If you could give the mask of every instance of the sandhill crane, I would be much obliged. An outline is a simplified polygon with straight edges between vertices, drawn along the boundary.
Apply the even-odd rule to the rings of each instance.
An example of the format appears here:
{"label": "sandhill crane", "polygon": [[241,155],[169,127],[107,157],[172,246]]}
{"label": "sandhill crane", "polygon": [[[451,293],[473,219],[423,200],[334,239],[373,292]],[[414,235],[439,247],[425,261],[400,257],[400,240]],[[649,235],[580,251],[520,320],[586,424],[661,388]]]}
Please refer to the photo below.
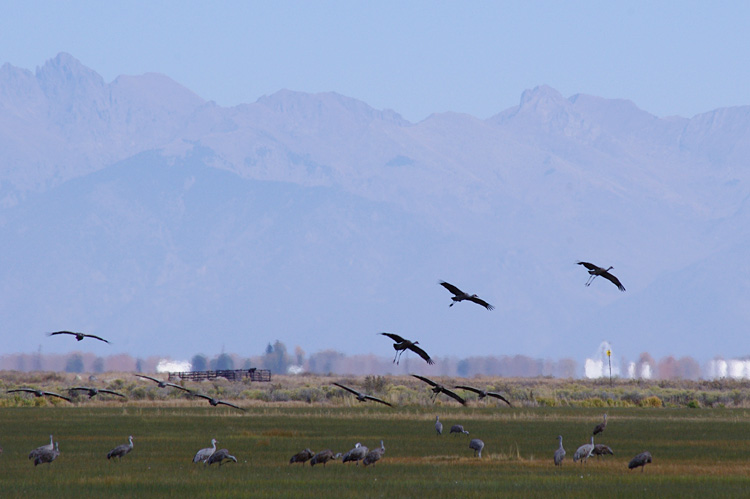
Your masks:
{"label": "sandhill crane", "polygon": [[628,467],[631,470],[637,467],[641,467],[643,472],[647,463],[652,463],[652,456],[648,450],[637,455],[629,462]]}
{"label": "sandhill crane", "polygon": [[560,434],[558,437],[559,443],[559,447],[555,450],[553,458],[555,466],[561,466],[566,453],[565,449],[563,447],[563,438]]}
{"label": "sandhill crane", "polygon": [[392,408],[391,404],[381,399],[357,391],[344,385],[334,382],[332,384],[341,388],[355,395],[358,401],[363,402],[367,400],[370,400],[384,404]]}
{"label": "sandhill crane", "polygon": [[373,465],[382,458],[385,452],[384,442],[381,439],[381,447],[372,450],[368,452],[363,461],[363,464],[366,466],[373,464]]}
{"label": "sandhill crane", "polygon": [[198,397],[203,398],[209,401],[210,405],[215,407],[221,404],[229,406],[245,412],[245,409],[231,403],[227,402],[205,395],[194,392],[189,392],[194,396]]}
{"label": "sandhill crane", "polygon": [[303,464],[309,460],[313,457],[313,453],[308,447],[296,454],[290,458],[289,462],[290,464],[295,463],[299,463]]}
{"label": "sandhill crane", "polygon": [[323,464],[325,468],[327,461],[338,459],[340,456],[341,458],[341,453],[334,454],[332,450],[327,449],[317,453],[310,461],[311,467],[317,464]]}
{"label": "sandhill crane", "polygon": [[368,447],[361,445],[358,441],[353,449],[344,454],[342,458],[342,463],[354,461],[358,467],[358,462],[365,458],[369,451]]}
{"label": "sandhill crane", "polygon": [[476,294],[470,295],[451,284],[444,281],[439,281],[439,284],[446,288],[450,292],[454,295],[452,298],[452,303],[448,306],[451,307],[456,303],[464,300],[468,300],[478,304],[484,307],[488,310],[493,310],[494,306],[479,298]]}
{"label": "sandhill crane", "polygon": [[468,435],[470,433],[464,429],[462,425],[458,424],[454,425],[452,425],[452,426],[449,433],[451,434],[455,433],[460,434],[464,434]]}
{"label": "sandhill crane", "polygon": [[171,387],[179,389],[187,392],[192,393],[190,390],[179,385],[165,381],[161,380],[145,375],[140,374],[136,374],[135,376],[146,379],[156,382],[159,388]]}
{"label": "sandhill crane", "polygon": [[121,458],[129,453],[133,448],[133,437],[132,434],[129,438],[129,444],[122,444],[109,451],[107,455],[108,460],[114,457],[120,458],[117,460],[121,460]]}
{"label": "sandhill crane", "polygon": [[289,464],[298,463],[303,464],[312,458],[314,454],[309,448],[307,448],[290,457]]}
{"label": "sandhill crane", "polygon": [[438,435],[442,435],[443,425],[439,420],[439,416],[436,416],[435,429]]}
{"label": "sandhill crane", "polygon": [[229,451],[224,448],[216,451],[207,459],[206,464],[209,466],[215,463],[218,463],[220,467],[226,462],[232,461],[236,463],[238,462],[235,456],[229,454]]}
{"label": "sandhill crane", "polygon": [[574,462],[577,462],[578,460],[582,460],[582,464],[586,463],[588,459],[591,455],[595,446],[594,443],[594,438],[592,435],[590,444],[585,444],[579,447],[576,451],[573,458]]}
{"label": "sandhill crane", "polygon": [[69,389],[69,391],[87,391],[89,398],[91,398],[100,393],[106,393],[115,395],[123,398],[127,398],[126,396],[120,393],[111,390],[105,389],[101,389],[90,387],[74,387]]}
{"label": "sandhill crane", "polygon": [[59,335],[63,334],[68,335],[74,335],[77,341],[81,341],[85,338],[92,338],[107,343],[111,343],[105,339],[95,335],[69,331],[58,331],[56,332],[52,332],[48,333],[48,336]]}
{"label": "sandhill crane", "polygon": [[419,342],[413,342],[393,333],[382,332],[380,334],[391,338],[394,342],[393,347],[396,351],[396,355],[394,358],[394,362],[398,364],[401,356],[406,349],[411,350],[416,353],[430,365],[434,364],[434,362],[424,350],[417,346],[416,346]]}
{"label": "sandhill crane", "polygon": [[218,443],[216,439],[211,440],[212,447],[204,448],[199,450],[195,455],[192,462],[195,463],[203,463],[205,464],[208,459],[216,450],[216,444]]}
{"label": "sandhill crane", "polygon": [[473,449],[475,452],[475,456],[479,458],[481,458],[481,454],[483,449],[485,445],[483,441],[480,439],[472,439],[469,443],[469,448]]}
{"label": "sandhill crane", "polygon": [[58,442],[56,442],[53,450],[46,449],[37,455],[34,460],[34,465],[36,466],[43,463],[50,463],[56,459],[60,455],[59,449]]}
{"label": "sandhill crane", "polygon": [[592,452],[592,456],[597,456],[597,459],[601,458],[601,456],[608,455],[614,455],[613,450],[608,446],[604,444],[596,444]]}
{"label": "sandhill crane", "polygon": [[624,293],[625,289],[619,280],[613,275],[608,271],[613,269],[614,267],[611,266],[606,269],[603,268],[588,262],[579,261],[577,264],[582,265],[587,268],[590,275],[588,280],[585,285],[590,286],[593,281],[597,276],[601,276],[607,279],[617,286],[618,289]]}
{"label": "sandhill crane", "polygon": [[603,416],[603,422],[596,425],[593,431],[592,435],[596,435],[603,432],[606,428],[607,424],[607,415],[606,412]]}
{"label": "sandhill crane", "polygon": [[458,385],[454,388],[462,389],[476,393],[477,393],[480,400],[488,396],[491,397],[497,398],[503,401],[510,406],[513,406],[507,399],[500,394],[496,392],[490,392],[483,390],[478,389],[470,386],[462,385]]}
{"label": "sandhill crane", "polygon": [[416,375],[411,375],[432,386],[431,390],[432,390],[434,394],[433,398],[433,402],[441,392],[453,398],[458,401],[463,405],[467,405],[466,404],[465,400],[454,392],[446,388],[442,385],[433,381],[428,378],[422,376]]}
{"label": "sandhill crane", "polygon": [[51,396],[57,397],[65,400],[71,403],[71,399],[62,395],[53,392],[45,391],[37,389],[29,388],[20,388],[18,389],[7,390],[7,393],[18,392],[26,392],[34,394],[36,397]]}
{"label": "sandhill crane", "polygon": [[53,435],[50,435],[50,443],[42,446],[38,447],[30,452],[28,458],[33,459],[37,457],[40,453],[51,451],[54,449],[53,439]]}

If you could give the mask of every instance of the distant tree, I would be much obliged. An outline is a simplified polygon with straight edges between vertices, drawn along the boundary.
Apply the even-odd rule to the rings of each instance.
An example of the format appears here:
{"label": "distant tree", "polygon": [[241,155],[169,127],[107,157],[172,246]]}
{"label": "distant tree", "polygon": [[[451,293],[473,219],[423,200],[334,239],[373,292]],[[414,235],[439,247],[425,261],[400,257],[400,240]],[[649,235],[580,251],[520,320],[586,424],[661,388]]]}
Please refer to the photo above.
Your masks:
{"label": "distant tree", "polygon": [[143,359],[137,357],[135,366],[136,372],[143,372],[144,368],[144,363]]}
{"label": "distant tree", "polygon": [[469,360],[465,359],[463,359],[457,363],[457,372],[458,376],[463,377],[468,377],[469,375],[470,364]]}
{"label": "distant tree", "polygon": [[208,366],[208,361],[205,355],[197,354],[192,357],[191,362],[191,369],[194,371],[206,371]]}
{"label": "distant tree", "polygon": [[691,357],[681,357],[677,362],[677,374],[680,378],[685,379],[696,379],[700,378],[701,374],[701,370],[700,365],[696,360]]}
{"label": "distant tree", "polygon": [[273,352],[273,346],[270,344],[272,343],[268,343],[266,348],[265,350],[265,354],[268,355],[272,354]]}
{"label": "distant tree", "polygon": [[304,365],[305,356],[305,352],[304,351],[299,345],[295,346],[295,363],[300,366]]}
{"label": "distant tree", "polygon": [[96,357],[92,365],[92,370],[96,373],[103,373],[105,369],[104,368],[104,359],[101,357]]}
{"label": "distant tree", "polygon": [[234,363],[231,357],[225,353],[221,353],[217,359],[215,365],[215,370],[229,370],[234,369]]}
{"label": "distant tree", "polygon": [[67,358],[66,362],[65,371],[69,373],[81,373],[84,369],[82,356],[79,354],[72,354]]}
{"label": "distant tree", "polygon": [[290,363],[290,361],[285,344],[276,339],[272,347],[269,343],[270,351],[267,346],[266,353],[262,360],[263,367],[270,370],[274,373],[285,373]]}

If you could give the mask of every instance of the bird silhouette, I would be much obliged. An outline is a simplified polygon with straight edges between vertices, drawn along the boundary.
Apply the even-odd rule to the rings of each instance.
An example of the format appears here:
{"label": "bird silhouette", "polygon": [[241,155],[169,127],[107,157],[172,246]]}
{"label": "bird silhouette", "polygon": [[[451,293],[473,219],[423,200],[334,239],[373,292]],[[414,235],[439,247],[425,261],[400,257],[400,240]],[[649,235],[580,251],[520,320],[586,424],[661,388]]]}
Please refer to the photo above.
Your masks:
{"label": "bird silhouette", "polygon": [[623,292],[626,291],[620,281],[613,275],[608,271],[613,269],[614,267],[610,266],[609,268],[605,269],[594,264],[587,262],[580,261],[576,264],[582,265],[587,268],[590,275],[589,280],[584,284],[589,287],[593,281],[597,276],[601,276],[607,279],[617,286],[618,289]]}
{"label": "bird silhouette", "polygon": [[454,295],[452,298],[452,303],[448,306],[451,307],[456,303],[464,300],[468,300],[478,304],[491,311],[495,307],[481,299],[475,294],[471,295],[461,290],[457,287],[447,282],[443,281],[439,281],[440,286],[441,285]]}
{"label": "bird silhouette", "polygon": [[382,332],[380,334],[391,338],[394,342],[393,347],[397,352],[394,358],[394,362],[398,364],[401,356],[406,349],[410,350],[416,353],[430,365],[434,364],[434,362],[426,352],[416,345],[420,342],[413,342],[393,333]]}
{"label": "bird silhouette", "polygon": [[123,398],[127,398],[126,396],[120,393],[111,390],[105,389],[101,389],[90,387],[75,387],[67,389],[70,391],[86,391],[90,399],[100,393],[106,393],[118,396]]}
{"label": "bird silhouette", "polygon": [[431,390],[433,391],[433,402],[441,392],[453,398],[459,402],[463,405],[466,405],[466,401],[456,393],[446,388],[442,385],[428,378],[418,375],[411,375],[432,386]]}
{"label": "bird silhouette", "polygon": [[357,399],[361,402],[363,402],[367,400],[371,400],[392,407],[390,403],[376,397],[359,392],[358,391],[341,384],[334,382],[332,384],[341,388],[355,395]]}
{"label": "bird silhouette", "polygon": [[499,399],[503,401],[510,406],[513,406],[507,399],[500,394],[495,392],[491,392],[483,390],[469,386],[463,385],[456,385],[455,388],[467,390],[478,394],[478,398],[482,399],[488,396],[493,397]]}
{"label": "bird silhouette", "polygon": [[7,393],[18,392],[26,392],[34,394],[36,397],[51,396],[57,397],[65,400],[71,403],[71,399],[62,395],[53,392],[45,391],[37,389],[29,388],[20,388],[18,389],[7,390]]}
{"label": "bird silhouette", "polygon": [[191,390],[188,389],[176,384],[154,378],[150,376],[139,374],[135,374],[135,376],[153,381],[157,384],[159,388],[171,387],[179,389],[187,392],[192,393]]}
{"label": "bird silhouette", "polygon": [[91,338],[96,339],[109,344],[109,341],[101,337],[95,335],[69,331],[58,331],[56,332],[52,332],[48,333],[48,336],[59,335],[63,334],[75,336],[77,341],[81,341],[85,338]]}
{"label": "bird silhouette", "polygon": [[205,395],[191,391],[190,393],[194,396],[198,397],[203,398],[209,401],[210,405],[215,407],[219,405],[226,405],[237,409],[245,412],[245,409],[231,403],[227,402]]}

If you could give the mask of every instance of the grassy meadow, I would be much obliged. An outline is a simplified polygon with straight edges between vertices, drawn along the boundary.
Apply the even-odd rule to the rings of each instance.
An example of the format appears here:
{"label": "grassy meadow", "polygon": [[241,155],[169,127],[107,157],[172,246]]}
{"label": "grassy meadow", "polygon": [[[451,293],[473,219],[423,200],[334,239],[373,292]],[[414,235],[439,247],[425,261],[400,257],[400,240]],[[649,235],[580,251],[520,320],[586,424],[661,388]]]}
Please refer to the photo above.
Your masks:
{"label": "grassy meadow", "polygon": [[[437,405],[419,404],[394,408],[356,401],[334,406],[292,403],[267,403],[249,406],[245,413],[229,408],[198,405],[113,403],[0,407],[0,494],[4,497],[100,497],[111,494],[123,497],[171,496],[176,497],[348,496],[369,497],[571,497],[575,496],[746,497],[750,491],[750,408],[695,409],[676,407],[608,407],[609,426],[596,442],[609,444],[616,454],[599,460],[592,457],[584,467],[571,462],[576,448],[589,440],[592,428],[601,421],[602,409],[585,407],[511,407],[477,401],[465,409],[452,402],[438,401]],[[369,468],[329,461],[328,466],[288,465],[289,457],[305,448],[346,452],[358,441],[374,449],[383,439],[386,449],[384,459]],[[214,437],[240,461],[210,468],[190,462],[197,450],[210,445]],[[26,458],[30,450],[48,442],[51,432],[60,443],[61,456],[52,464],[36,466]],[[105,453],[134,435],[134,450],[120,462],[108,462]],[[627,462],[642,450],[650,450],[655,461],[643,471],[628,471]],[[551,463],[558,433],[563,435],[567,456],[562,469]],[[486,443],[482,459],[474,458],[467,442],[476,436]],[[471,435],[447,434],[454,423],[462,423]],[[437,436],[434,430],[435,414],[445,423],[444,435]]]}

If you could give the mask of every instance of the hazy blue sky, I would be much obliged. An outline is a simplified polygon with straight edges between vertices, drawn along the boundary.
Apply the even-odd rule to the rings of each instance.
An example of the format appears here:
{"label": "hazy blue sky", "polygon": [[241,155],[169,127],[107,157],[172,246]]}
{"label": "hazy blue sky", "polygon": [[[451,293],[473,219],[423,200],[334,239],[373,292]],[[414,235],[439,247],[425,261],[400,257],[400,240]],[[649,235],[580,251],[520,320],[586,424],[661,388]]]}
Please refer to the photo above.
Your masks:
{"label": "hazy blue sky", "polygon": [[567,96],[577,93],[632,100],[640,107],[659,116],[678,115],[687,117],[719,107],[750,104],[750,2],[634,1],[528,1],[500,2],[390,1],[269,1],[265,2],[145,1],[106,2],[98,1],[55,1],[3,2],[0,23],[0,62],[32,70],[60,52],[67,51],[110,81],[120,74],[164,73],[204,97],[226,106],[252,101],[283,88],[307,92],[334,91],[362,100],[376,108],[391,108],[414,122],[434,112],[457,111],[484,118],[517,104],[522,90],[546,83]]}

